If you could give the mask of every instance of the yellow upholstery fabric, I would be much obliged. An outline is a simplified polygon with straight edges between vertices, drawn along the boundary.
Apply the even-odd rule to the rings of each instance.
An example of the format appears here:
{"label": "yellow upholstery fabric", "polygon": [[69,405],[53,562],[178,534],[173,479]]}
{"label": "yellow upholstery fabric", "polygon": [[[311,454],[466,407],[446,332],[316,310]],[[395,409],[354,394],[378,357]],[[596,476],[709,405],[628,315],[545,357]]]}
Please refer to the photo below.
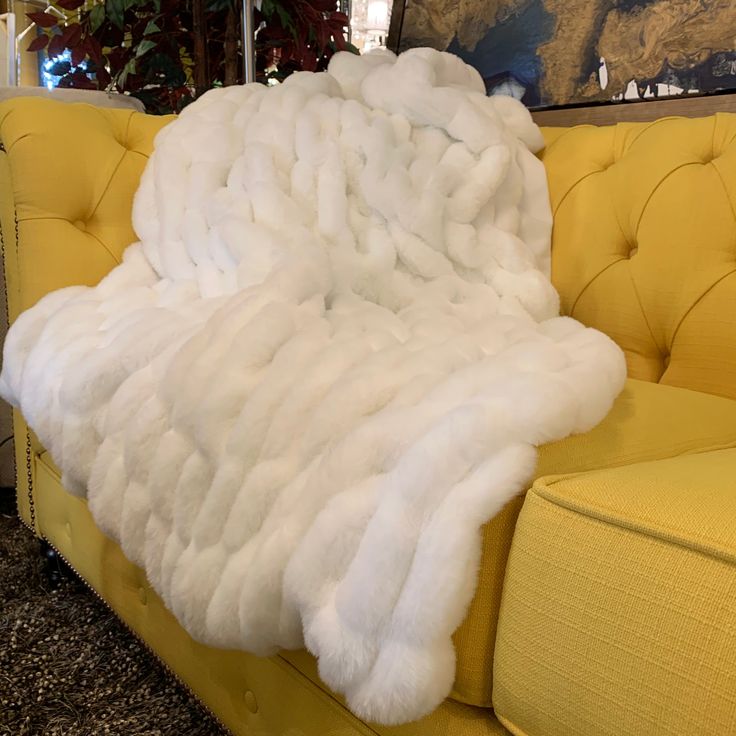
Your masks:
{"label": "yellow upholstery fabric", "polygon": [[736,114],[720,114],[700,119],[666,118],[650,124],[627,124],[598,128],[590,126],[545,131],[547,146],[542,155],[548,175],[554,218],[553,251],[553,279],[559,291],[564,312],[609,334],[626,352],[629,376],[736,398]]}
{"label": "yellow upholstery fabric", "polygon": [[[601,469],[695,452],[736,446],[736,401],[694,391],[630,379],[607,418],[592,431],[541,447],[537,476]],[[507,559],[518,514],[525,500],[522,495],[508,504],[505,509],[484,527],[484,540],[478,587],[465,620],[454,636],[458,662],[453,697],[462,702],[483,706],[491,706],[493,651]]]}
{"label": "yellow upholstery fabric", "polygon": [[[653,123],[543,130],[547,145],[541,156],[547,171],[554,217],[553,244],[553,282],[560,293],[563,312],[607,333],[624,349],[630,377],[736,398],[736,115],[721,114],[701,119],[668,118]],[[524,499],[513,500],[484,530],[484,549],[477,592],[465,621],[454,637],[458,654],[458,671],[453,696],[466,703],[490,705],[493,642],[505,567],[516,519]],[[620,410],[636,403],[624,395],[614,412],[597,432],[541,450],[539,474],[565,472],[632,461],[634,457],[622,446],[606,448],[611,430],[629,435],[636,421],[621,422]],[[647,423],[627,447],[647,449],[661,440],[659,457],[678,454],[676,444],[689,436],[691,403],[683,405],[677,417],[654,413],[660,420]],[[672,420],[684,421],[679,438],[668,453]],[[709,410],[704,406],[699,420],[707,426]],[[646,422],[644,406],[636,414]],[[732,436],[723,423],[723,438]],[[648,459],[644,450],[638,459]]]}
{"label": "yellow upholstery fabric", "polygon": [[[95,284],[119,262],[123,249],[136,239],[131,223],[132,199],[148,156],[152,149],[154,136],[171,118],[159,118],[127,110],[97,108],[84,104],[64,104],[40,98],[19,98],[0,103],[0,134],[5,152],[3,187],[4,197],[15,204],[20,249],[6,247],[9,316],[11,320],[49,291],[73,284]],[[14,245],[14,225],[11,212],[1,218],[3,238]]]}
{"label": "yellow upholstery fabric", "polygon": [[514,734],[528,736],[694,736],[724,736],[736,732],[736,450],[724,450],[567,477],[543,479],[536,482],[520,515],[509,561],[496,647],[493,703],[499,718]]}
{"label": "yellow upholstery fabric", "polygon": [[366,724],[357,719],[318,680],[314,659],[304,652],[287,653],[266,660],[243,652],[214,649],[197,643],[184,631],[149,585],[142,570],[129,562],[116,544],[103,535],[95,525],[84,501],[65,493],[48,453],[34,458],[35,494],[41,534],[47,538],[108,603],[131,629],[140,636],[167,665],[236,736],[429,736],[444,736],[461,733],[465,736],[509,736],[489,710],[467,706],[448,700],[434,713],[418,722],[392,728]]}
{"label": "yellow upholstery fabric", "polygon": [[[98,108],[85,104],[65,104],[46,99],[26,97],[0,102],[0,193],[0,239],[4,258],[8,316],[11,321],[49,291],[71,285],[96,283],[119,262],[123,251],[136,238],[131,223],[132,200],[156,134],[172,117],[155,117],[127,110]],[[26,426],[17,414],[14,419],[16,465],[18,472],[19,510],[24,521],[31,526],[31,514],[26,489]],[[43,451],[31,434],[35,452]]]}
{"label": "yellow upholstery fabric", "polygon": [[[545,131],[549,145],[544,154],[556,218],[553,236],[553,277],[566,312],[609,333],[626,350],[631,376],[672,386],[630,381],[607,421],[591,433],[542,448],[538,474],[589,470],[729,445],[736,422],[736,320],[734,270],[736,236],[732,205],[736,184],[731,130],[736,130],[736,115],[696,120],[670,120],[655,124]],[[132,198],[156,133],[168,120],[125,111],[25,98],[0,103],[0,192],[0,229],[4,243],[10,320],[48,291],[71,284],[94,284],[119,261],[123,249],[135,238],[129,221]],[[466,619],[456,635],[457,675],[453,697],[465,703],[489,707],[491,700],[493,649],[507,557],[522,498],[518,498],[485,527],[478,589]],[[31,516],[25,485],[25,423],[16,416],[19,506],[27,523]],[[709,396],[671,386],[691,388],[727,397]],[[73,564],[84,553],[71,549]],[[34,454],[44,451],[34,440]]]}

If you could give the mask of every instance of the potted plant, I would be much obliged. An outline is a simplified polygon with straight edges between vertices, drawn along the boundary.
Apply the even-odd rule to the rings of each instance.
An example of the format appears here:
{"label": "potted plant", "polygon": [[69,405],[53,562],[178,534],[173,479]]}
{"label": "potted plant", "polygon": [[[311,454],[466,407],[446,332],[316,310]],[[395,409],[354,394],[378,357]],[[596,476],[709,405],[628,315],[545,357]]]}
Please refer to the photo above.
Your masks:
{"label": "potted plant", "polygon": [[[242,61],[240,45],[240,3],[236,0],[110,0],[91,3],[84,0],[57,0],[54,4],[64,17],[43,11],[28,14],[41,31],[28,49],[48,55],[51,73],[58,78],[58,86],[85,89],[107,89],[136,96],[153,113],[177,112],[203,92],[212,87],[242,82]],[[259,81],[274,83],[299,70],[317,71],[325,69],[333,53],[338,50],[356,50],[347,40],[348,17],[338,6],[339,0],[263,0],[255,15],[256,39],[256,65]]]}

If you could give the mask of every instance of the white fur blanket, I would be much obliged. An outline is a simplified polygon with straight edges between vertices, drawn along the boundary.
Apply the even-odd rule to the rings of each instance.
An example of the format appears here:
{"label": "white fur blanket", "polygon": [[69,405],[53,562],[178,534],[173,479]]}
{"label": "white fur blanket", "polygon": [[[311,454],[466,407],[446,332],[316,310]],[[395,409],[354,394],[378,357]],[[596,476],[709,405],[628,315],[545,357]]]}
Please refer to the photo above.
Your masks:
{"label": "white fur blanket", "polygon": [[336,55],[328,73],[293,75],[284,85],[232,87],[209,92],[160,133],[134,202],[134,223],[140,241],[96,288],[74,287],[50,294],[19,318],[7,336],[0,390],[24,415],[57,462],[68,490],[87,497],[96,522],[146,572],[153,586],[192,636],[209,644],[264,654],[305,645],[319,658],[320,675],[363,718],[392,724],[420,717],[438,705],[451,689],[454,672],[453,634],[473,594],[480,551],[480,527],[526,484],[534,472],[537,445],[592,428],[607,412],[625,380],[622,353],[606,336],[558,315],[558,298],[549,281],[551,217],[544,169],[533,153],[543,142],[526,109],[508,97],[486,97],[479,74],[453,56],[423,49],[402,54]]}

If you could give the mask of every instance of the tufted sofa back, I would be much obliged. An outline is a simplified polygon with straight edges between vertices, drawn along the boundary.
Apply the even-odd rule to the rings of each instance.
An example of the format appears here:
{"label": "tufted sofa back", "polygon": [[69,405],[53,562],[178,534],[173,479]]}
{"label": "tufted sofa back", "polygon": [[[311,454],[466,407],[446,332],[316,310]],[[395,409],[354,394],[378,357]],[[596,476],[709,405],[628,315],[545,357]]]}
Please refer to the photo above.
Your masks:
{"label": "tufted sofa back", "polygon": [[655,122],[599,127],[552,128],[544,130],[547,145],[542,155],[547,170],[554,217],[553,248],[553,280],[560,293],[563,312],[607,333],[625,350],[630,377],[736,398],[736,114],[718,114],[703,118],[664,118]]}
{"label": "tufted sofa back", "polygon": [[49,291],[73,284],[94,285],[121,260],[122,252],[136,238],[131,223],[132,200],[156,134],[171,118],[154,117],[130,110],[100,108],[85,104],[67,104],[40,98],[18,98],[0,103],[0,140],[4,154],[0,156],[0,229],[5,261],[9,319],[13,319]]}
{"label": "tufted sofa back", "polygon": [[[666,118],[654,123],[544,130],[548,146],[541,156],[547,168],[555,220],[553,239],[553,279],[561,295],[563,312],[608,333],[626,352],[630,376],[736,398],[736,115],[721,114],[701,119]],[[0,220],[7,270],[10,320],[49,291],[66,285],[98,282],[120,259],[123,249],[135,238],[130,222],[132,199],[156,133],[170,120],[129,111],[96,108],[80,104],[67,105],[42,99],[22,98],[0,104],[0,137],[6,154],[0,156]]]}

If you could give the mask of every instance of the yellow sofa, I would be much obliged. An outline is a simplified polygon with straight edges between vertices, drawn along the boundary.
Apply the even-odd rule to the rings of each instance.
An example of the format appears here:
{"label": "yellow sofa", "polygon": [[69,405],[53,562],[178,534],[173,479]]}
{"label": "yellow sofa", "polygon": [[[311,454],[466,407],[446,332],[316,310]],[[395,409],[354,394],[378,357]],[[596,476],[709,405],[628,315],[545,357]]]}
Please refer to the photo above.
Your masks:
{"label": "yellow sofa", "polygon": [[[599,736],[725,736],[736,733],[736,115],[722,114],[698,119],[669,118],[650,124],[545,129],[545,161],[554,213],[553,274],[564,312],[611,335],[626,352],[630,379],[607,419],[592,432],[541,448],[537,478],[527,495],[516,499],[484,527],[478,589],[463,624],[456,633],[457,673],[453,692],[437,711],[419,722],[391,728],[360,722],[319,681],[313,659],[306,652],[285,652],[268,660],[194,643],[163,606],[143,575],[94,525],[84,502],[64,492],[57,467],[15,413],[19,514],[38,536],[46,538],[127,624],[233,733],[265,736],[345,736],[356,733],[395,736]],[[135,239],[130,222],[131,201],[156,133],[170,119],[35,99],[20,99],[0,104],[0,222],[10,321],[50,290],[72,284],[94,284],[119,261],[124,248]]]}

